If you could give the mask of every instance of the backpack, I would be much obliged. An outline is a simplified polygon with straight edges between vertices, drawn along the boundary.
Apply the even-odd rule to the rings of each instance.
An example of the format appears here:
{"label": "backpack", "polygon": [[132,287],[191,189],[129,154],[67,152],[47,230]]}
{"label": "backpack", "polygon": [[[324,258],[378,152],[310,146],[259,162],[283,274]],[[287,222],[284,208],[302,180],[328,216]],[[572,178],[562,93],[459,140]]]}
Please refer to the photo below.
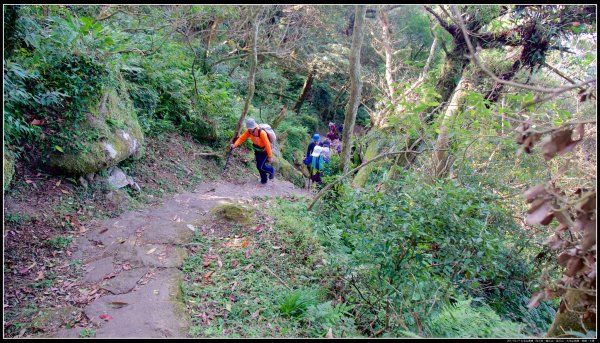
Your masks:
{"label": "backpack", "polygon": [[268,138],[271,145],[271,148],[274,154],[279,155],[280,155],[279,147],[276,134],[269,124],[264,123],[262,124],[258,124],[259,131],[258,135],[260,136],[260,131],[263,130],[267,133]]}

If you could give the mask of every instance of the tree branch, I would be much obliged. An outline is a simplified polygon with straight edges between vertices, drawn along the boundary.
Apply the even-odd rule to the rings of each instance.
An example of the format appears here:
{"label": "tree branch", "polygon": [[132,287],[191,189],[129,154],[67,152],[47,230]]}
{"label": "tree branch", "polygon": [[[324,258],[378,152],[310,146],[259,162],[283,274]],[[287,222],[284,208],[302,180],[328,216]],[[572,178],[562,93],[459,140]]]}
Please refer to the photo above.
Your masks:
{"label": "tree branch", "polygon": [[442,27],[452,35],[454,36],[457,32],[457,30],[455,26],[451,26],[436,13],[428,6],[424,5],[425,10],[432,14],[438,21]]}

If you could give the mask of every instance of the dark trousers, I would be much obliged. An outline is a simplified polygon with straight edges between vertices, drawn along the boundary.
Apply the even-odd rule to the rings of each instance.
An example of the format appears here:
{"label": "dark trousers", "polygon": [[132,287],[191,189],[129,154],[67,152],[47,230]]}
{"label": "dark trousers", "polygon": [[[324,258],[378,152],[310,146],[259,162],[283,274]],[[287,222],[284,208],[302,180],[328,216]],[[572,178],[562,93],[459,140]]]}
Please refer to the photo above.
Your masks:
{"label": "dark trousers", "polygon": [[256,166],[260,174],[262,184],[266,184],[268,179],[268,174],[274,175],[275,171],[275,168],[267,163],[268,154],[264,151],[255,151]]}

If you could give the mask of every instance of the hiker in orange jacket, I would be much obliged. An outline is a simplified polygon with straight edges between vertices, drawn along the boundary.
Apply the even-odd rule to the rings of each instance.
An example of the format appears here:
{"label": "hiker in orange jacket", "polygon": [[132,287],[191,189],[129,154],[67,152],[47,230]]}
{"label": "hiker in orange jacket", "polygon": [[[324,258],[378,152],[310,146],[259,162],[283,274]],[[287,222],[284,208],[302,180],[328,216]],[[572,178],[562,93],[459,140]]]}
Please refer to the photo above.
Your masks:
{"label": "hiker in orange jacket", "polygon": [[242,144],[249,136],[253,143],[253,149],[255,154],[256,166],[260,174],[261,180],[261,184],[266,184],[269,179],[273,179],[275,176],[275,168],[271,165],[270,165],[265,162],[273,163],[273,156],[269,139],[265,130],[259,128],[257,124],[253,118],[248,118],[246,121],[246,126],[247,130],[230,146],[231,150]]}

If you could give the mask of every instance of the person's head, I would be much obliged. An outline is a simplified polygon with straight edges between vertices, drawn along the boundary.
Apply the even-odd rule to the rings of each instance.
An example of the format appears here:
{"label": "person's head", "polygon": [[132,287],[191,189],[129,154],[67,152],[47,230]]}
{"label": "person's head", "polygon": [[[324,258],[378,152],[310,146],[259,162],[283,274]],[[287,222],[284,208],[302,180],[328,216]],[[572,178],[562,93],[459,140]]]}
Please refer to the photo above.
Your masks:
{"label": "person's head", "polygon": [[253,118],[247,118],[245,124],[246,124],[246,128],[251,132],[253,132],[258,126],[256,122]]}
{"label": "person's head", "polygon": [[326,140],[322,142],[322,146],[325,147],[330,147],[330,141],[328,140]]}
{"label": "person's head", "polygon": [[315,133],[312,137],[312,141],[315,142],[319,142],[320,140],[320,135]]}

